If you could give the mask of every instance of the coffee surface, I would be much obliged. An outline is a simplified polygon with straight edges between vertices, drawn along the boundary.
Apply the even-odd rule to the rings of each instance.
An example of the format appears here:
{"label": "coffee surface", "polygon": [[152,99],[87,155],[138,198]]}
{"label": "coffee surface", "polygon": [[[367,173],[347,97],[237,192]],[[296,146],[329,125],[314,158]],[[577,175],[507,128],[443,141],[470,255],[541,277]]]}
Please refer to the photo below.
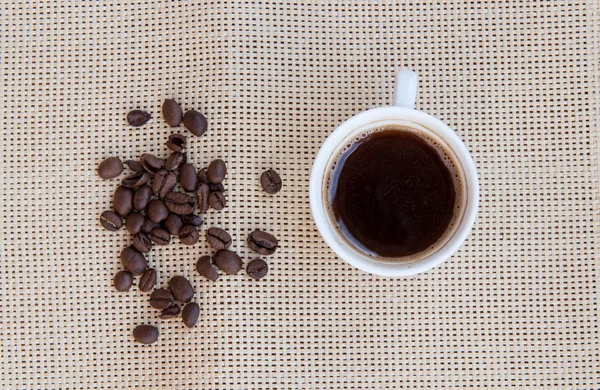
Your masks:
{"label": "coffee surface", "polygon": [[369,135],[354,144],[339,157],[330,179],[330,200],[333,212],[342,232],[351,243],[360,250],[373,256],[391,258],[410,256],[427,249],[437,242],[447,229],[452,219],[456,197],[454,185],[453,174],[436,148],[410,131],[384,129]]}

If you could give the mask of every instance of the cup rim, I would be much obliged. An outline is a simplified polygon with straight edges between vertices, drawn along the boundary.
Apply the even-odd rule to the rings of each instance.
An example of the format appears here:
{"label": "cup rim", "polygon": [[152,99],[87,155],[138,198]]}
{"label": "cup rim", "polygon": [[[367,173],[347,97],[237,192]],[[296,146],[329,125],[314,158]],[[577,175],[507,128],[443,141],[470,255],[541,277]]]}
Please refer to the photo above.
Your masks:
{"label": "cup rim", "polygon": [[[353,266],[366,272],[382,276],[395,277],[406,277],[425,272],[439,265],[451,257],[458,249],[469,235],[476,218],[479,200],[479,187],[477,174],[474,162],[464,143],[450,127],[435,117],[415,109],[395,106],[389,106],[370,109],[360,113],[344,121],[328,136],[321,146],[315,158],[311,171],[309,185],[309,195],[311,212],[316,225],[319,232],[327,244],[340,258]],[[331,154],[339,149],[342,141],[354,130],[362,125],[382,120],[404,120],[413,121],[428,128],[446,141],[452,149],[463,168],[467,188],[465,209],[463,217],[456,231],[442,247],[433,253],[421,259],[406,263],[379,262],[359,252],[337,236],[335,227],[331,225],[327,216],[327,209],[322,194],[326,171]]]}

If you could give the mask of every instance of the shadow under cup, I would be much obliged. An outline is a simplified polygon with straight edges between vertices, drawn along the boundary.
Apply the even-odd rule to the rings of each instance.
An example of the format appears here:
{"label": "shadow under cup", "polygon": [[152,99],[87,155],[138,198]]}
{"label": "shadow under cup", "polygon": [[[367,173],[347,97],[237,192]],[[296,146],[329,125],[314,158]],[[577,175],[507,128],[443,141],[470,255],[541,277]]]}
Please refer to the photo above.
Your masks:
{"label": "shadow under cup", "polygon": [[[336,241],[343,241],[349,249],[353,250],[355,256],[365,257],[374,262],[382,264],[410,264],[432,256],[439,252],[455,235],[464,220],[469,191],[468,191],[465,171],[460,159],[448,142],[435,131],[420,123],[407,120],[389,119],[387,120],[379,120],[364,124],[353,129],[338,143],[336,149],[330,155],[325,167],[321,192],[322,201],[325,208],[326,217],[330,226],[334,227],[333,233],[336,237]],[[435,149],[443,160],[454,178],[453,182],[455,192],[454,213],[446,229],[435,243],[426,249],[408,256],[394,258],[378,256],[359,247],[360,243],[348,238],[337,221],[331,206],[333,199],[332,182],[340,157],[364,138],[371,134],[382,130],[410,132],[418,136]]]}

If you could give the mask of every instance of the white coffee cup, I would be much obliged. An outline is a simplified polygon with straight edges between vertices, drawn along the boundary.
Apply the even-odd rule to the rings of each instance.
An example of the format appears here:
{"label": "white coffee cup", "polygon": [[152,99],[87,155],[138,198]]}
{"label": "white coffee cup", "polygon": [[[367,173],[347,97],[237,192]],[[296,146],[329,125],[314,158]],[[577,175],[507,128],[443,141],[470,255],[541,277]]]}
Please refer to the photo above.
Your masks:
{"label": "white coffee cup", "polygon": [[[479,187],[475,165],[466,147],[454,131],[438,119],[415,109],[418,81],[416,73],[404,69],[397,74],[394,96],[394,106],[375,108],[358,114],[345,121],[334,130],[324,142],[315,159],[310,176],[310,204],[314,220],[319,231],[326,242],[338,256],[352,265],[366,272],[384,276],[397,277],[406,277],[427,271],[445,261],[455,253],[468,236],[476,217],[479,198]],[[445,151],[449,152],[462,179],[462,200],[453,225],[443,239],[433,248],[413,258],[408,262],[401,259],[385,259],[372,257],[360,251],[347,241],[339,230],[331,211],[327,195],[327,181],[333,165],[345,146],[370,129],[396,125],[413,128],[443,146]]]}

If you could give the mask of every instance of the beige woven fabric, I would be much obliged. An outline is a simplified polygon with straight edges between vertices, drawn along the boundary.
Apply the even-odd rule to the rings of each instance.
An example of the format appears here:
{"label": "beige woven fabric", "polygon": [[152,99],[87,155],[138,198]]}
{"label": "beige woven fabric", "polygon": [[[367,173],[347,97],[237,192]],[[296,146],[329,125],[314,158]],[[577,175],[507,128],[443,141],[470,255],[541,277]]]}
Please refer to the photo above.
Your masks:
{"label": "beige woven fabric", "polygon": [[[1,389],[272,389],[324,389],[511,388],[593,389],[600,386],[598,299],[599,210],[598,155],[600,20],[597,2],[485,2],[241,1],[148,1],[4,2],[0,5],[1,57],[0,124],[3,131],[0,261],[1,335],[0,385]],[[460,251],[441,267],[418,277],[398,280],[370,276],[351,268],[332,253],[317,233],[308,208],[308,178],[312,160],[326,135],[343,119],[368,108],[390,104],[394,72],[405,66],[420,73],[419,108],[444,120],[462,136],[477,163],[481,186],[481,205],[474,231]],[[208,283],[193,270],[197,257],[210,252],[204,240],[192,248],[175,245],[153,251],[148,260],[159,270],[161,285],[172,274],[186,274],[194,283],[202,310],[197,327],[189,331],[178,320],[160,321],[137,288],[123,294],[112,290],[112,275],[120,268],[118,253],[130,238],[124,232],[110,233],[99,228],[98,215],[108,207],[118,180],[101,181],[94,172],[99,161],[111,155],[134,158],[147,151],[166,157],[165,138],[171,132],[159,114],[163,99],[174,96],[186,107],[206,112],[211,126],[208,135],[191,140],[190,158],[198,167],[219,156],[229,163],[229,207],[222,213],[210,212],[206,225],[225,227],[234,237],[234,248],[246,261],[253,256],[243,243],[247,233],[260,226],[281,238],[281,250],[268,260],[272,272],[259,283],[241,273]],[[133,343],[130,331],[139,323],[156,323],[162,332],[158,343],[150,347]],[[258,175],[269,167],[281,172],[285,189],[274,197],[259,189]],[[139,130],[126,126],[125,114],[134,107],[151,111],[155,121]]]}

